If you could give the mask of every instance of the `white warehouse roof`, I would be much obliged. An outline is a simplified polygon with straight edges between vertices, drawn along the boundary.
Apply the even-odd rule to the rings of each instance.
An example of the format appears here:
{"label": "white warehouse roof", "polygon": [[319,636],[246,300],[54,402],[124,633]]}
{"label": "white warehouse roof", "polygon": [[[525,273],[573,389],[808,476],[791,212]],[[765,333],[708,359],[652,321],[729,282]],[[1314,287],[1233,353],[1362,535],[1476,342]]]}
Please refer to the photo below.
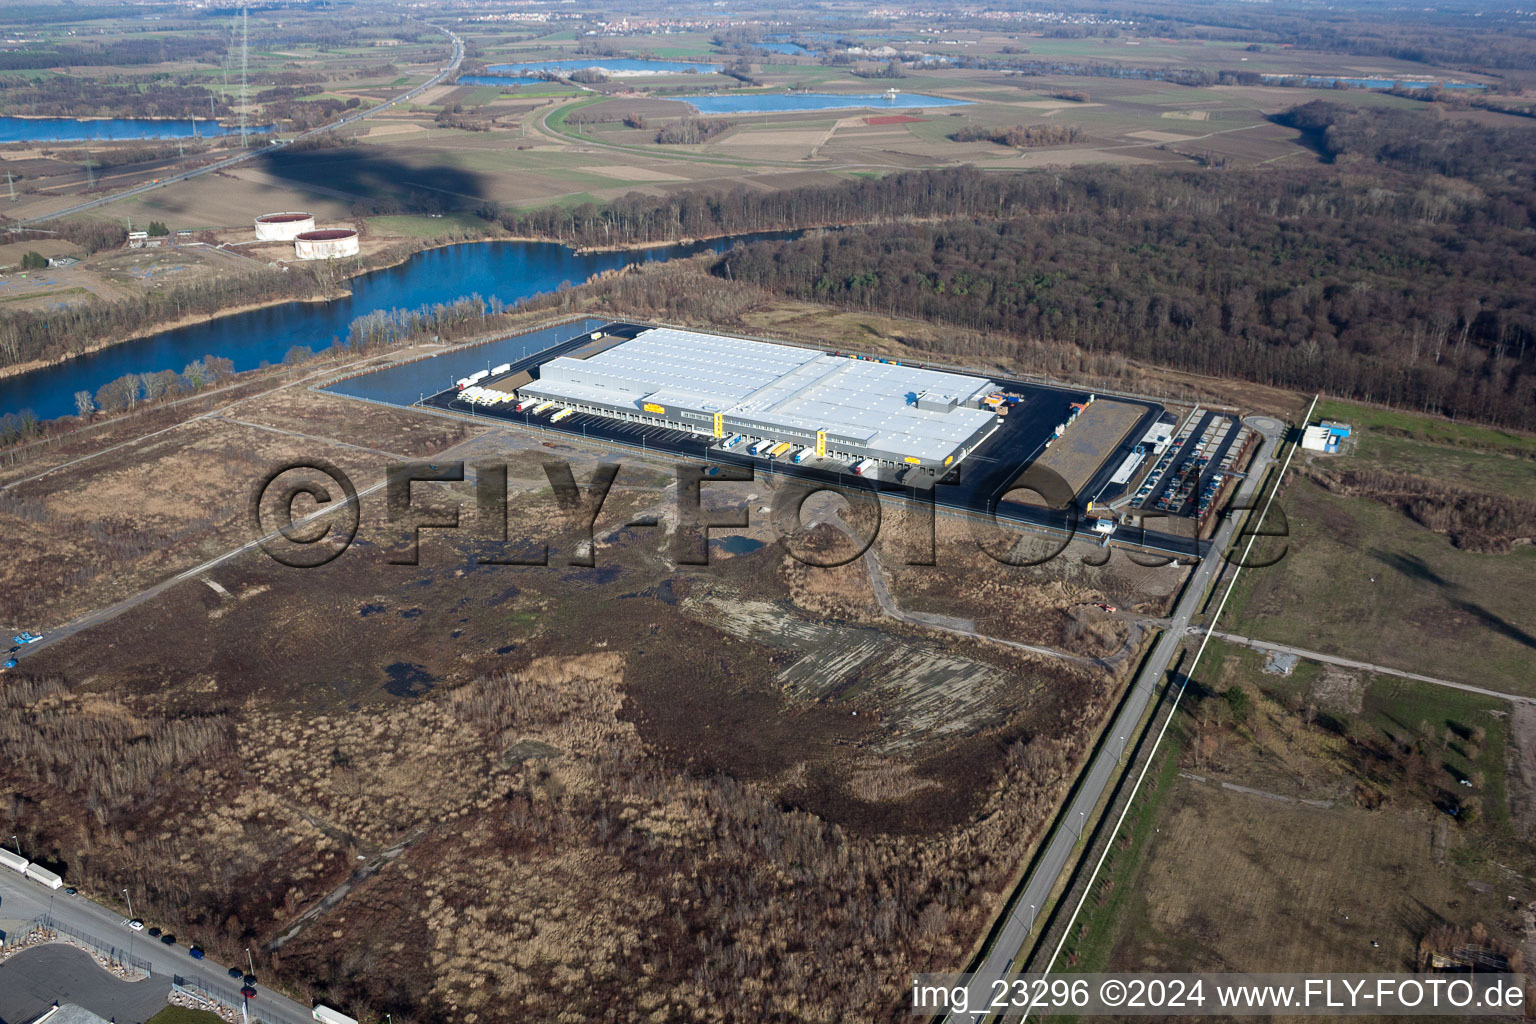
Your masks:
{"label": "white warehouse roof", "polygon": [[990,410],[955,407],[946,411],[918,409],[915,398],[926,391],[953,396],[961,403],[996,388],[986,378],[839,356],[790,346],[666,328],[652,328],[626,342],[584,359],[557,358],[542,366],[538,380],[518,390],[523,393],[640,409],[646,404],[709,413],[812,433],[822,430],[895,455],[941,462],[994,418]]}

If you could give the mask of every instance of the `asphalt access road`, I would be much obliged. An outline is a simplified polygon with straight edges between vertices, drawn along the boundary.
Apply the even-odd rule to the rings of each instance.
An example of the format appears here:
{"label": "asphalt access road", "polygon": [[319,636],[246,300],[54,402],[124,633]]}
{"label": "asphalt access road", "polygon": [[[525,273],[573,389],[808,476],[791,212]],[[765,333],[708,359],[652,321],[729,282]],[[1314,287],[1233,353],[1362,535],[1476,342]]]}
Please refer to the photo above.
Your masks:
{"label": "asphalt access road", "polygon": [[[1122,763],[1137,726],[1156,694],[1208,590],[1224,563],[1223,554],[1232,543],[1242,515],[1227,514],[1215,533],[1211,550],[1190,576],[1171,616],[1170,626],[1158,638],[1106,732],[1099,748],[1079,777],[1078,785],[1057,818],[1058,825],[1038,851],[1006,914],[995,930],[969,984],[970,1006],[986,1006],[995,994],[994,982],[1009,974],[1015,959],[1027,948],[1039,913],[1048,906],[1087,824],[1104,793],[1119,778]],[[1284,425],[1258,417],[1250,422],[1262,435],[1262,442],[1235,498],[1244,502],[1253,500],[1284,435]],[[989,1011],[947,1014],[948,1024],[970,1024],[991,1015]]]}
{"label": "asphalt access road", "polygon": [[[151,981],[135,982],[131,985],[163,984],[167,987],[175,975],[194,981],[237,1007],[240,1003],[239,981],[228,976],[227,967],[211,959],[193,960],[184,944],[169,945],[127,928],[124,916],[83,896],[69,896],[49,890],[35,881],[6,870],[0,870],[0,913],[11,920],[32,920],[47,916],[60,925],[80,931],[150,963]],[[264,988],[258,981],[258,997],[250,1002],[251,1020],[271,1024],[313,1024],[312,1009]],[[0,993],[6,992],[6,974],[0,972]],[[0,966],[2,972],[25,953]],[[117,1015],[118,1021],[146,1019]],[[113,977],[91,964],[105,979]],[[159,1008],[164,1006],[163,989]],[[89,1004],[70,999],[90,1008]]]}

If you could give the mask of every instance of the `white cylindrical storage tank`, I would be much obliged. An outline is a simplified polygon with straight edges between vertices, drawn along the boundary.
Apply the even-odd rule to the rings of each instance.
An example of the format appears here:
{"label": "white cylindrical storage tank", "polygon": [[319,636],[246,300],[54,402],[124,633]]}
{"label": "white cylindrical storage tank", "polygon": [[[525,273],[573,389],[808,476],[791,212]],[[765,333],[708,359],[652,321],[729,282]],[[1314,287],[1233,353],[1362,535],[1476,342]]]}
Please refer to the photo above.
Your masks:
{"label": "white cylindrical storage tank", "polygon": [[266,214],[255,218],[255,231],[257,239],[270,241],[277,240],[292,240],[302,233],[313,231],[316,227],[314,216],[306,212],[291,211]]}
{"label": "white cylindrical storage tank", "polygon": [[358,255],[360,251],[359,234],[353,229],[323,229],[300,233],[294,239],[296,257],[303,260],[332,259]]}

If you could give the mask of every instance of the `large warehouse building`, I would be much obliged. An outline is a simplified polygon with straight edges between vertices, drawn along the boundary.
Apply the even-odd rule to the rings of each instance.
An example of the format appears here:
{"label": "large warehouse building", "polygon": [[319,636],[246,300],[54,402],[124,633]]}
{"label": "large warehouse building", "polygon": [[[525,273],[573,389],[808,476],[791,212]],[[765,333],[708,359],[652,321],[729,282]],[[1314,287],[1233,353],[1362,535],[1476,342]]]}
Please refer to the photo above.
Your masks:
{"label": "large warehouse building", "polygon": [[558,357],[540,366],[537,379],[516,389],[520,398],[551,401],[579,412],[649,422],[722,438],[740,434],[749,438],[787,442],[812,448],[818,456],[924,467],[936,473],[963,458],[997,426],[997,416],[982,403],[997,386],[985,378],[831,354],[789,346],[665,328],[654,328],[585,358]]}

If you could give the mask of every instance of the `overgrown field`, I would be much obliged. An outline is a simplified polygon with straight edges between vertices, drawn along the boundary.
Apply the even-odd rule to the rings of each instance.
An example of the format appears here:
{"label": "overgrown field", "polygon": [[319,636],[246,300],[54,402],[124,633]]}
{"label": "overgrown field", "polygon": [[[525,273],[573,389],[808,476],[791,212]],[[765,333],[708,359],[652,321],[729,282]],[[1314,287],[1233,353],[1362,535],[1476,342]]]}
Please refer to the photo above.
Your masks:
{"label": "overgrown field", "polygon": [[1250,636],[1514,693],[1534,693],[1529,667],[1536,650],[1536,598],[1526,583],[1536,571],[1536,517],[1532,514],[1536,469],[1528,437],[1337,404],[1329,412],[1356,425],[1358,449],[1338,456],[1299,455],[1291,478],[1276,504],[1290,533],[1285,540],[1262,540],[1256,550],[1285,553],[1279,564],[1243,574],[1222,628]]}
{"label": "overgrown field", "polygon": [[[1290,677],[1266,673],[1262,654],[1213,642],[1188,694],[1163,766],[1149,778],[1129,845],[1119,842],[1069,948],[1071,969],[1145,971],[1410,971],[1422,969],[1426,954],[1480,944],[1510,958],[1515,970],[1536,951],[1529,809],[1536,792],[1505,773],[1511,745],[1509,706],[1501,701],[1399,680],[1301,664]],[[1530,733],[1520,737],[1525,750],[1536,740]]]}
{"label": "overgrown field", "polygon": [[[297,389],[267,396],[13,487],[9,515],[74,545],[75,577],[20,544],[9,590],[56,616],[100,606],[245,541],[241,512],[254,473],[274,459],[321,454],[368,484],[398,455],[508,462],[511,548],[470,511],[460,532],[424,531],[418,565],[398,565],[403,526],[385,519],[381,493],[365,497],[358,543],[328,567],[295,571],[250,551],[29,655],[0,697],[0,734],[8,750],[0,822],[56,861],[71,883],[105,898],[131,885],[136,911],[229,956],[251,946],[275,980],[298,994],[400,1019],[554,1020],[572,1012],[607,1019],[892,1019],[913,965],[948,966],[964,958],[1109,710],[1124,674],[890,621],[876,609],[862,564],[817,571],[787,556],[757,513],[746,543],[690,570],[673,562],[667,467],[624,466],[597,524],[594,568],[567,564],[580,550],[557,508],[541,463],[566,458],[585,485],[597,458],[568,445],[460,430],[440,417],[391,412]],[[474,485],[416,485],[417,504],[474,503]],[[550,566],[513,567],[480,560],[528,552],[550,537]],[[97,538],[83,528],[107,509],[121,509],[117,531]],[[760,483],[723,496],[754,508],[772,498]]]}

